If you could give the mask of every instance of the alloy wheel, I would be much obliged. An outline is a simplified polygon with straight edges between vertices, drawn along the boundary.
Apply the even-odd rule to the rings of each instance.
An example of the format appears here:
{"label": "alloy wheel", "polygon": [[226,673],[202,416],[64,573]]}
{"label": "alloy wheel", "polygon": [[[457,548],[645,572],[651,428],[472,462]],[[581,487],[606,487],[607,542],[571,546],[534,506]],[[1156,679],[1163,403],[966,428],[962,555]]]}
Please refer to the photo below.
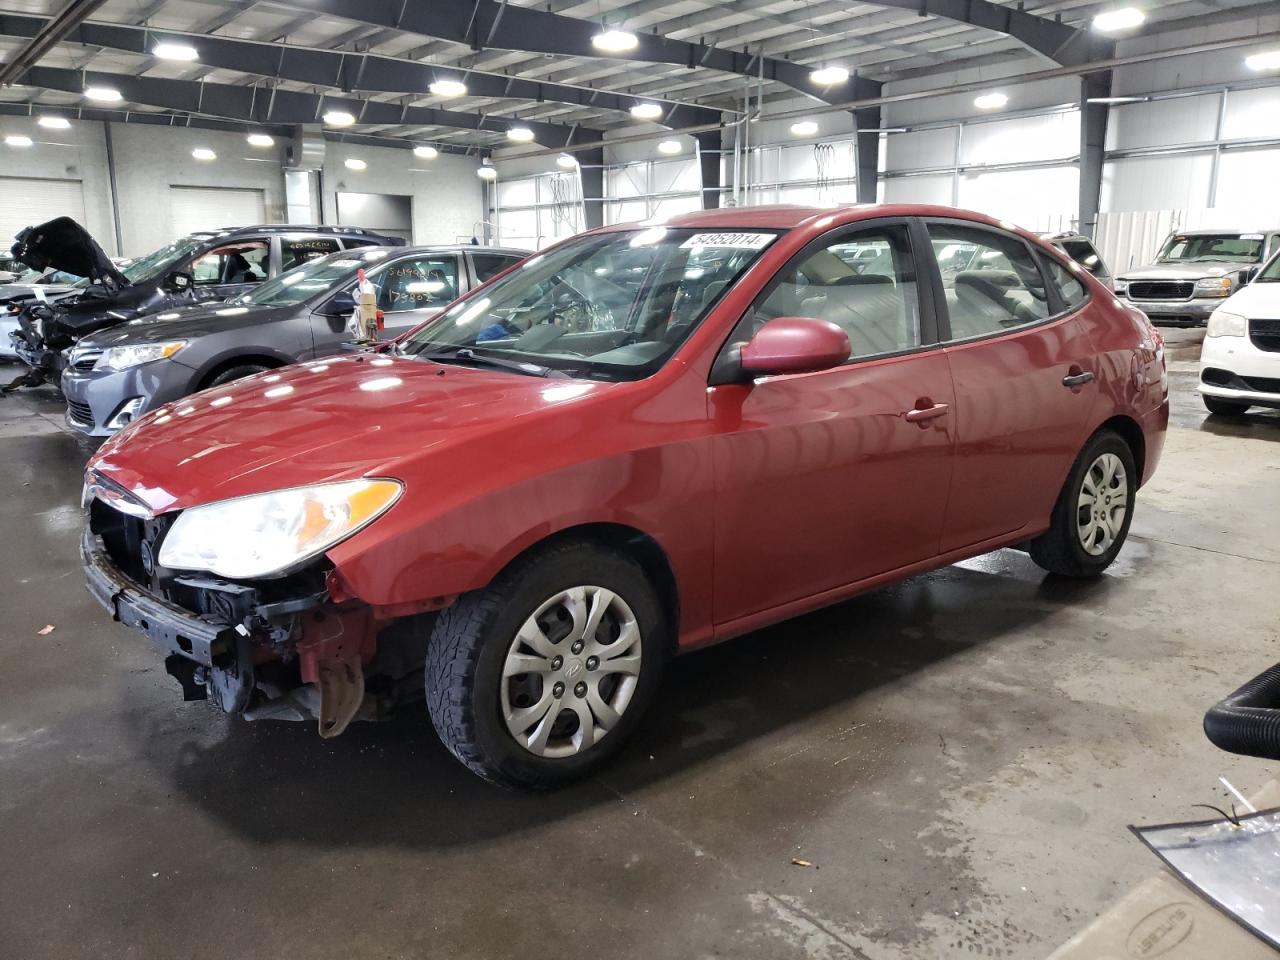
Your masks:
{"label": "alloy wheel", "polygon": [[1077,530],[1080,542],[1085,551],[1092,556],[1101,556],[1109,550],[1121,534],[1127,514],[1129,494],[1128,478],[1123,462],[1114,453],[1103,453],[1093,463],[1084,476],[1077,502]]}
{"label": "alloy wheel", "polygon": [[631,608],[619,594],[602,587],[585,585],[568,588],[547,599],[526,619],[507,652],[501,683],[501,709],[509,732],[520,745],[533,754],[547,758],[569,757],[588,749],[615,728],[635,693],[641,666],[642,642],[640,627]]}

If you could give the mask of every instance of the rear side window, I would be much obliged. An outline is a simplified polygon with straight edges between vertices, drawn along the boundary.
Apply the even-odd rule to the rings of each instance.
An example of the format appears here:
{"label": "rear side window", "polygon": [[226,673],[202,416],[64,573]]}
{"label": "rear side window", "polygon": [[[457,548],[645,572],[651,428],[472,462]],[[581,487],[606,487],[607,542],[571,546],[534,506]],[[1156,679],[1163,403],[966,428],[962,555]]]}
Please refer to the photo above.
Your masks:
{"label": "rear side window", "polygon": [[951,224],[930,223],[927,227],[935,255],[939,260],[953,341],[998,333],[1048,318],[1051,312],[1044,279],[1027,245],[1019,238],[989,230]]}
{"label": "rear side window", "polygon": [[478,283],[482,283],[516,263],[522,258],[506,255],[476,253],[471,255],[473,265]]}
{"label": "rear side window", "polygon": [[1044,259],[1048,266],[1048,270],[1051,282],[1057,287],[1063,302],[1069,310],[1075,309],[1085,301],[1088,295],[1086,287],[1069,269],[1054,258],[1046,256]]}
{"label": "rear side window", "polygon": [[212,250],[196,259],[192,267],[193,282],[199,286],[230,285],[257,283],[267,278],[269,249],[267,243],[261,240],[251,240],[232,243]]}
{"label": "rear side window", "polygon": [[340,249],[338,239],[317,237],[291,238],[281,238],[281,272],[285,272],[295,267],[335,252]]}

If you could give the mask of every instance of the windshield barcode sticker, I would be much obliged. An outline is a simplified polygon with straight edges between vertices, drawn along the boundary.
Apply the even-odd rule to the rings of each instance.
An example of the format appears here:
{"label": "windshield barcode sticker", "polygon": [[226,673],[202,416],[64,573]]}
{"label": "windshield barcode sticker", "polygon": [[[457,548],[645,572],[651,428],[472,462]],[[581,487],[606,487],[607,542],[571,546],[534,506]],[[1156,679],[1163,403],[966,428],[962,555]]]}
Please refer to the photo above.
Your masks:
{"label": "windshield barcode sticker", "polygon": [[682,248],[710,247],[725,248],[750,249],[758,250],[764,248],[775,238],[775,234],[763,233],[700,233],[692,236],[681,244]]}

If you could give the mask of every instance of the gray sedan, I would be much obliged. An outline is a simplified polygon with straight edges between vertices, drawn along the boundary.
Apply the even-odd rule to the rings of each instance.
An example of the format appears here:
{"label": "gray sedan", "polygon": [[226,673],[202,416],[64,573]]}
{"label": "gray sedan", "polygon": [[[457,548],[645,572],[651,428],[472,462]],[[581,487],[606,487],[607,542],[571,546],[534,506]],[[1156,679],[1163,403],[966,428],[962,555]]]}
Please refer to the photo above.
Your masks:
{"label": "gray sedan", "polygon": [[267,281],[237,300],[162,313],[105,330],[81,341],[69,350],[61,384],[67,403],[67,421],[73,428],[94,436],[108,436],[151,409],[201,390],[283,365],[340,353],[353,338],[354,293],[359,269],[375,287],[385,326],[380,335],[389,340],[435,315],[458,296],[529,255],[526,251],[460,245],[431,247],[367,247],[339,252],[307,263]]}

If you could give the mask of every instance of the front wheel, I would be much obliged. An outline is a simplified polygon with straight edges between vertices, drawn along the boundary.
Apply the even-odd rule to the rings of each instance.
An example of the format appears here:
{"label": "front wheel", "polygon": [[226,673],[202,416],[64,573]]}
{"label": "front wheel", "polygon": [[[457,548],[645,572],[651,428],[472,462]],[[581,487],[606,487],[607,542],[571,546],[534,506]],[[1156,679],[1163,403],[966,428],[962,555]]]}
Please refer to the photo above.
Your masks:
{"label": "front wheel", "polygon": [[1137,473],[1131,449],[1122,437],[1108,430],[1095,434],[1078,456],[1055,505],[1050,529],[1029,543],[1030,557],[1041,567],[1056,574],[1076,578],[1098,576],[1112,563],[1125,541],[1131,521],[1137,484]]}
{"label": "front wheel", "polygon": [[462,597],[438,616],[428,647],[425,682],[429,715],[443,742],[457,758],[480,777],[510,786],[546,788],[592,773],[620,748],[651,700],[672,642],[658,596],[640,566],[627,556],[587,543],[570,543],[534,554],[505,571],[488,588]]}
{"label": "front wheel", "polygon": [[1242,416],[1249,408],[1250,404],[1222,399],[1202,394],[1203,404],[1210,414],[1221,416]]}

